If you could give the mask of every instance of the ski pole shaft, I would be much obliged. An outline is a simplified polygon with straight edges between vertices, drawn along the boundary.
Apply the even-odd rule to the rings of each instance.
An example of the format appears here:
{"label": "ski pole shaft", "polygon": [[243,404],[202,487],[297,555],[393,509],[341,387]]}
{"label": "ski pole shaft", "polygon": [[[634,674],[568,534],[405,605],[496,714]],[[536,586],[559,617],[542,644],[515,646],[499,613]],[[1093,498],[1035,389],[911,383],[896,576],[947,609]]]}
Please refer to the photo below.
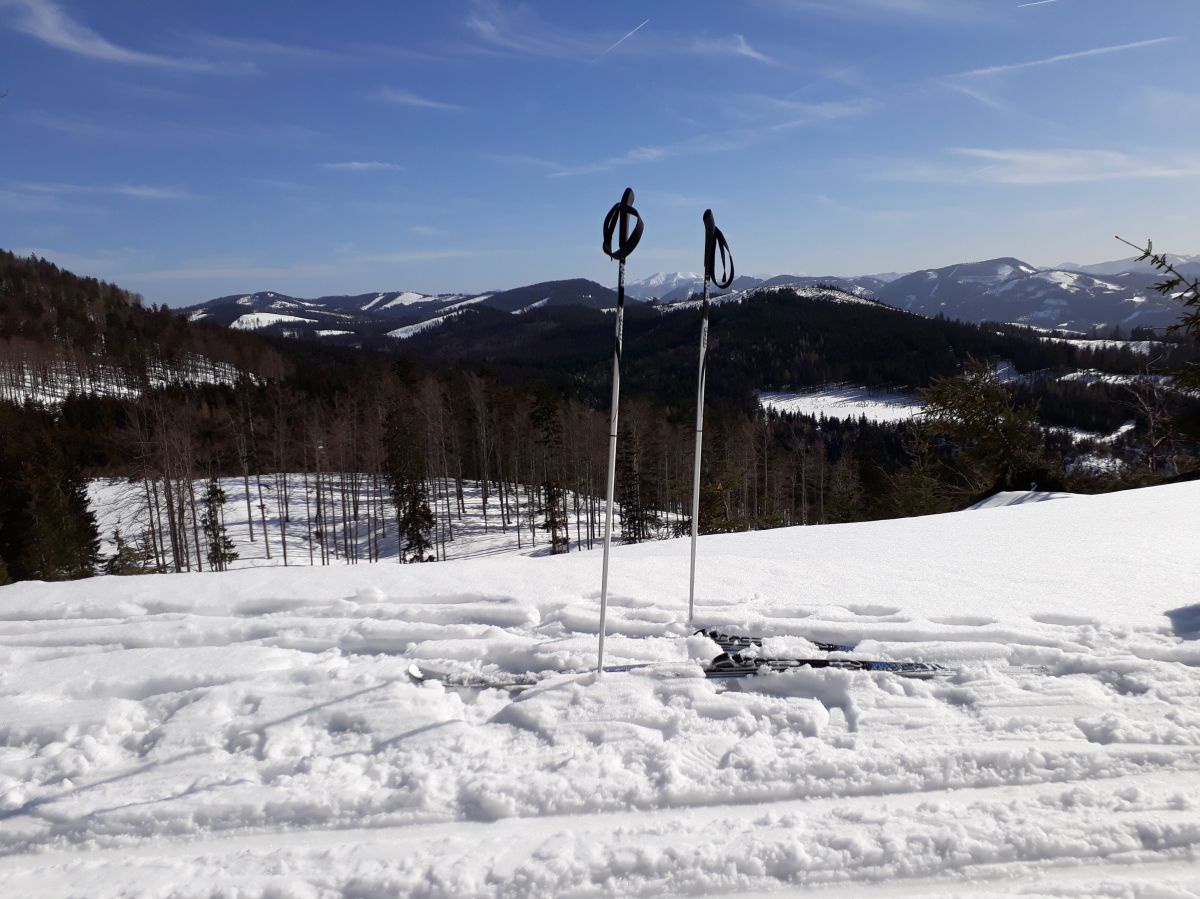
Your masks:
{"label": "ski pole shaft", "polygon": [[691,534],[688,625],[694,623],[694,599],[696,558],[698,533],[699,489],[701,470],[704,408],[706,384],[706,361],[709,321],[709,283],[706,276],[703,287],[702,314],[695,435]]}
{"label": "ski pole shaft", "polygon": [[623,259],[619,264],[618,295],[615,330],[608,459],[606,520],[603,550],[601,603],[599,627],[597,672],[603,674],[604,649],[608,587],[609,561],[613,523],[616,455],[618,432],[620,378],[620,363],[623,340],[624,286],[625,263]]}
{"label": "ski pole shaft", "polygon": [[[605,529],[602,566],[601,601],[598,634],[597,677],[603,675],[609,566],[614,505],[616,452],[618,432],[620,373],[623,338],[625,260],[637,246],[643,232],[643,222],[633,205],[635,195],[631,187],[624,191],[621,200],[610,209],[603,226],[603,252],[619,263],[613,362],[613,380],[611,404]],[[616,249],[612,246],[614,235],[619,240]],[[630,232],[630,218],[637,220]]]}
{"label": "ski pole shaft", "polygon": [[[700,343],[693,477],[688,619],[689,625],[694,625],[694,604],[700,485],[702,453],[704,410],[707,373],[707,355],[710,305],[709,298],[709,287],[710,281],[721,290],[731,286],[734,276],[733,260],[723,233],[717,228],[712,211],[708,208],[702,216],[705,232],[701,337]],[[715,269],[716,257],[719,250],[723,272],[718,276]]]}

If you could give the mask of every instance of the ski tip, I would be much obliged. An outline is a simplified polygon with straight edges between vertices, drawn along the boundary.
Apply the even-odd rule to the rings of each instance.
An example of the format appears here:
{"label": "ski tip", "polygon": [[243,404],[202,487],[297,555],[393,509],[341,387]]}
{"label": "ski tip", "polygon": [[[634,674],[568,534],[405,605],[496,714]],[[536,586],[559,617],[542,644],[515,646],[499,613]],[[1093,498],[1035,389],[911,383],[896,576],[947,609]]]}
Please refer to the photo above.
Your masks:
{"label": "ski tip", "polygon": [[627,187],[624,191],[621,202],[626,205],[631,205],[634,203],[635,199],[634,191],[632,187]]}
{"label": "ski tip", "polygon": [[706,209],[703,214],[702,219],[707,231],[708,230],[712,230],[715,226],[715,219],[711,209]]}

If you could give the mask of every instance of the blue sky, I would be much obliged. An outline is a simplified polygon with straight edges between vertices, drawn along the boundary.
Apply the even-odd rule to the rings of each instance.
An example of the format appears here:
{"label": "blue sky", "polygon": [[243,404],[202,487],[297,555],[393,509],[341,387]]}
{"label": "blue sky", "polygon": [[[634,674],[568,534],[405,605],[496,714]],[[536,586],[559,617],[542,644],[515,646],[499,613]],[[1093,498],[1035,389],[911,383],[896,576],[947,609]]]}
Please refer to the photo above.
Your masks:
{"label": "blue sky", "polygon": [[786,0],[570,3],[485,1],[377,3],[0,0],[0,169],[0,246],[41,255],[176,306],[234,292],[270,289],[303,296],[376,290],[477,291],[577,275],[613,282],[616,268],[600,252],[600,220],[626,185],[635,187],[647,234],[629,263],[630,278],[700,267],[701,212],[711,205],[744,273],[865,274],[1011,255],[1042,265],[1123,257],[1114,232],[1186,254],[1200,251],[1194,210],[1200,178],[1200,85],[1192,59],[1199,20],[1197,0]]}

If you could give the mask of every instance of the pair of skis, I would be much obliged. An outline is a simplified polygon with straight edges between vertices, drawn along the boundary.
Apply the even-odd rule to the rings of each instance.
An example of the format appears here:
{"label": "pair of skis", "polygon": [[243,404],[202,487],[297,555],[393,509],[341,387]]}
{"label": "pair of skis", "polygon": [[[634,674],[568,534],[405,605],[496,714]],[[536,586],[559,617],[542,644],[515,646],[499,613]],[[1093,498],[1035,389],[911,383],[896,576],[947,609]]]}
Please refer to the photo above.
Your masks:
{"label": "pair of skis", "polygon": [[[706,636],[721,647],[723,651],[706,666],[706,676],[712,679],[734,679],[775,672],[783,672],[805,668],[884,672],[905,677],[924,679],[954,674],[953,669],[931,663],[836,658],[764,657],[757,652],[763,645],[763,638],[725,634],[714,629],[696,631],[697,635]],[[847,653],[856,650],[854,645],[811,641],[821,653]]]}
{"label": "pair of skis", "polygon": [[[723,650],[705,666],[706,677],[715,680],[730,680],[803,669],[831,669],[887,673],[908,678],[926,679],[954,674],[955,669],[931,663],[835,658],[809,658],[797,657],[769,658],[760,656],[757,652],[763,645],[763,638],[732,635],[712,629],[696,631],[696,635],[708,637]],[[408,675],[416,683],[436,681],[447,687],[467,690],[498,689],[519,692],[534,686],[550,675],[529,673],[485,676],[464,672],[437,672],[414,663],[409,666]],[[621,673],[658,667],[673,663],[647,662],[602,667],[602,673]],[[855,645],[812,641],[819,651],[829,653],[845,653],[854,651]],[[584,672],[567,670],[552,674],[578,674]]]}
{"label": "pair of skis", "polygon": [[[644,223],[634,204],[634,189],[626,188],[620,201],[611,208],[604,221],[602,249],[607,256],[619,264],[614,346],[605,532],[603,549],[600,620],[599,624],[597,674],[603,673],[609,562],[612,532],[619,403],[620,375],[623,335],[625,261],[641,240]],[[696,553],[698,533],[699,499],[709,317],[709,282],[721,290],[730,287],[734,278],[733,258],[724,235],[716,225],[711,209],[706,209],[702,217],[705,230],[704,269],[694,459],[691,534],[688,624],[693,623]],[[718,277],[715,266],[719,251],[722,269]]]}

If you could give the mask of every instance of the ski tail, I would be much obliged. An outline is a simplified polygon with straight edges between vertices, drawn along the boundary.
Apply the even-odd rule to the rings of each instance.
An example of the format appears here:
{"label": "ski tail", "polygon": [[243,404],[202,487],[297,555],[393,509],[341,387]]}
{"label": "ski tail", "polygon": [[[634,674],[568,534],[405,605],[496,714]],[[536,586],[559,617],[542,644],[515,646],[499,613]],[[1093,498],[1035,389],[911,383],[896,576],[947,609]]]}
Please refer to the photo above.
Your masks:
{"label": "ski tail", "polygon": [[787,658],[773,659],[761,658],[746,654],[725,652],[713,659],[706,668],[706,676],[712,679],[736,679],[762,674],[784,672],[802,668],[884,672],[912,678],[928,678],[951,675],[955,670],[932,663],[878,660],[815,658]]}
{"label": "ski tail", "polygon": [[[761,647],[765,638],[753,636],[732,635],[720,631],[715,628],[696,630],[695,635],[704,636],[712,640],[726,653],[746,650],[752,647]],[[855,650],[855,644],[841,644],[810,640],[817,649],[823,652],[850,652]]]}

